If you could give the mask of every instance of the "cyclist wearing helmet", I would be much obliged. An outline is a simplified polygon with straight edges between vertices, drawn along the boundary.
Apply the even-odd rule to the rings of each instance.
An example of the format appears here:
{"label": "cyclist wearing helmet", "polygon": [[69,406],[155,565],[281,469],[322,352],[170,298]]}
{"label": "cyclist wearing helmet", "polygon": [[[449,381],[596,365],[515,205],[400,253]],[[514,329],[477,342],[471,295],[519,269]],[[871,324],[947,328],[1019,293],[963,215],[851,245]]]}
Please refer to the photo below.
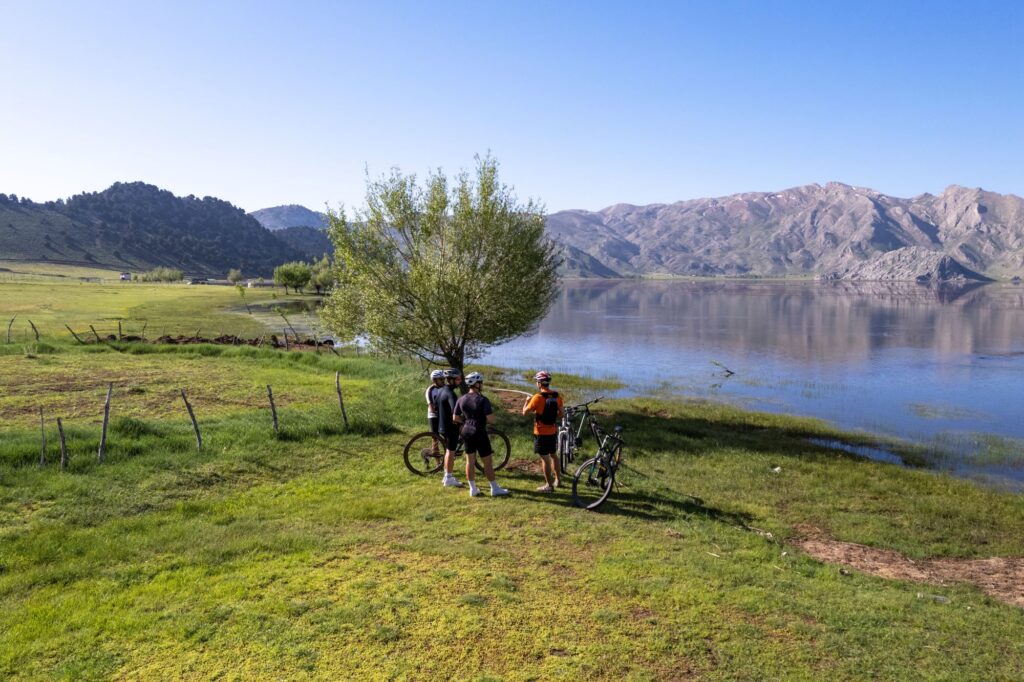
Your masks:
{"label": "cyclist wearing helmet", "polygon": [[442,482],[444,487],[461,487],[462,485],[453,474],[454,459],[459,437],[458,425],[453,421],[454,411],[457,400],[456,389],[462,382],[462,376],[460,371],[454,368],[450,368],[444,371],[445,385],[439,388],[434,394],[434,405],[438,420],[438,430],[442,440],[445,444],[444,472]]}
{"label": "cyclist wearing helmet", "polygon": [[539,391],[526,401],[522,410],[523,415],[534,414],[534,449],[541,459],[541,465],[545,480],[545,484],[537,489],[540,492],[550,493],[559,486],[561,473],[559,458],[554,456],[557,450],[557,425],[564,413],[563,401],[557,392],[550,390],[551,376],[547,371],[540,371],[533,377]]}
{"label": "cyclist wearing helmet", "polygon": [[488,398],[482,395],[483,376],[474,371],[465,377],[465,384],[468,388],[468,393],[459,398],[454,409],[454,421],[462,425],[461,435],[465,446],[466,462],[466,473],[470,496],[478,496],[480,492],[475,483],[475,458],[478,453],[483,463],[485,476],[489,483],[492,497],[508,495],[509,491],[496,484],[492,461],[493,450],[487,432],[487,424],[493,421],[494,417],[492,406]]}
{"label": "cyclist wearing helmet", "polygon": [[[430,377],[433,382],[425,389],[425,399],[427,406],[427,414],[429,429],[435,436],[439,436],[439,421],[434,400],[435,394],[443,387],[445,382],[444,371],[439,369],[431,371]],[[439,439],[435,438],[432,449],[435,456],[439,454]]]}

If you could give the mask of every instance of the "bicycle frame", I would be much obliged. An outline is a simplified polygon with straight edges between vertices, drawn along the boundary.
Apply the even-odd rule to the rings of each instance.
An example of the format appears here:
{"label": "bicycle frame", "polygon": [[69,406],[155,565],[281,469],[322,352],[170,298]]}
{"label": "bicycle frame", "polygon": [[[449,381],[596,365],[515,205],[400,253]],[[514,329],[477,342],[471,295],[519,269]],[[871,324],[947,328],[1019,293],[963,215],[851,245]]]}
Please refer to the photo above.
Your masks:
{"label": "bicycle frame", "polygon": [[[576,447],[582,442],[585,428],[589,427],[590,432],[599,443],[600,441],[600,431],[595,418],[589,408],[590,405],[600,401],[602,396],[589,402],[574,406],[566,407],[562,423],[561,428],[573,436],[573,446]],[[574,428],[573,421],[576,417],[578,413],[582,415],[578,425]]]}

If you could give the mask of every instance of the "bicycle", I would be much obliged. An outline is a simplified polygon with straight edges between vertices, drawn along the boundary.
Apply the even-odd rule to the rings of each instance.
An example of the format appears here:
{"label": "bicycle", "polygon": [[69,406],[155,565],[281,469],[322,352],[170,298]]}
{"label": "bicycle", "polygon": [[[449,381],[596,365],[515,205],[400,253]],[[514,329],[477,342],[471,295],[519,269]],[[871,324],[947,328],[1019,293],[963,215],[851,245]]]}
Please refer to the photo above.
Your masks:
{"label": "bicycle", "polygon": [[[589,430],[597,442],[600,442],[599,430],[596,420],[590,411],[589,406],[603,400],[603,396],[578,405],[565,407],[563,417],[559,425],[557,444],[557,450],[560,461],[560,471],[565,471],[567,466],[575,460],[575,455],[582,444],[585,431]],[[582,414],[577,427],[573,422],[578,414]]]}
{"label": "bicycle", "polygon": [[[445,443],[443,437],[428,431],[415,434],[406,444],[403,453],[405,465],[412,473],[423,476],[435,473],[442,469],[444,462]],[[510,458],[511,448],[509,439],[503,432],[488,425],[487,430],[494,451],[492,462],[495,472],[506,466]],[[464,453],[464,443],[460,435],[455,453],[457,458]],[[475,464],[478,471],[484,471],[480,456],[476,457]]]}
{"label": "bicycle", "polygon": [[583,463],[576,472],[573,480],[572,491],[574,503],[579,507],[593,511],[606,501],[615,482],[616,473],[622,462],[624,441],[621,437],[622,427],[617,425],[611,434],[604,433],[598,429],[598,437],[599,447],[596,455]]}

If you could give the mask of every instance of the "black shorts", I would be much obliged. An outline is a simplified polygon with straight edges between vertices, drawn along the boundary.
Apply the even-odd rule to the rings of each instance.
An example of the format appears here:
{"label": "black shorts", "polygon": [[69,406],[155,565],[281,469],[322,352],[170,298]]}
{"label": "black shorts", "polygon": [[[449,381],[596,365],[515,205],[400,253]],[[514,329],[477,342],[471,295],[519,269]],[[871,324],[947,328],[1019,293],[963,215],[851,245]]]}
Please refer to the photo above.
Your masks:
{"label": "black shorts", "polygon": [[437,434],[439,433],[440,418],[435,416],[436,417],[428,417],[428,421],[430,433]]}
{"label": "black shorts", "polygon": [[550,456],[555,454],[557,450],[557,434],[549,435],[534,435],[534,452],[539,455],[544,456]]}
{"label": "black shorts", "polygon": [[454,451],[457,449],[459,440],[459,431],[454,429],[446,432],[442,432],[438,434],[440,438],[445,445],[445,449],[448,451]]}
{"label": "black shorts", "polygon": [[470,434],[463,434],[463,439],[465,446],[465,454],[477,454],[481,457],[492,456],[493,450],[489,437],[487,433],[478,431]]}

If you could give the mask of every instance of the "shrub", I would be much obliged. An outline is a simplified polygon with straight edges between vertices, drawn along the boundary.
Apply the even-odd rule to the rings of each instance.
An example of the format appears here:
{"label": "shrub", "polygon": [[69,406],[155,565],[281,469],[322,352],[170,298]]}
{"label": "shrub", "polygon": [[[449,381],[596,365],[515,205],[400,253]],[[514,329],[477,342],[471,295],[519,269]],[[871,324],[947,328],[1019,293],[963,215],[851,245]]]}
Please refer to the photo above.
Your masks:
{"label": "shrub", "polygon": [[174,282],[181,281],[184,277],[184,273],[179,269],[164,267],[157,267],[147,272],[141,273],[135,276],[139,281],[148,282]]}

